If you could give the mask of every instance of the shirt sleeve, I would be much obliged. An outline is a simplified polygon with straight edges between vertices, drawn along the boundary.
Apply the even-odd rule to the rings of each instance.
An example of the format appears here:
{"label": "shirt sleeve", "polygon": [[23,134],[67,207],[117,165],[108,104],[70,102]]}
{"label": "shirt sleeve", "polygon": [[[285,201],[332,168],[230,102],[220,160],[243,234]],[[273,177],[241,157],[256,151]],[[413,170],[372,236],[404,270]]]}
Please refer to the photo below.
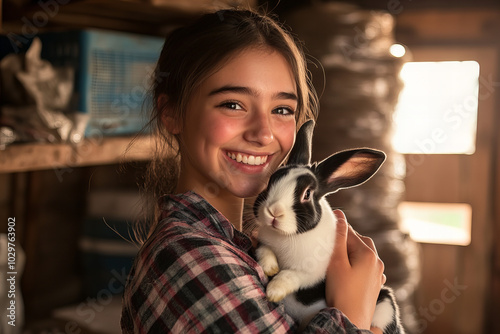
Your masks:
{"label": "shirt sleeve", "polygon": [[358,329],[355,325],[351,323],[347,317],[340,311],[334,308],[325,308],[316,315],[305,328],[301,333],[308,334],[328,334],[332,333],[359,334],[373,334],[371,331]]}
{"label": "shirt sleeve", "polygon": [[[141,252],[131,273],[124,296],[122,323],[123,333],[163,333],[168,332],[197,333],[206,331],[216,333],[289,333],[297,331],[296,323],[285,311],[283,305],[268,302],[265,295],[265,288],[254,268],[244,261],[235,251],[221,243],[205,238],[185,235],[181,238],[172,241],[151,253]],[[338,310],[331,308],[322,311],[312,319],[305,330],[306,333],[372,333],[359,330]]]}

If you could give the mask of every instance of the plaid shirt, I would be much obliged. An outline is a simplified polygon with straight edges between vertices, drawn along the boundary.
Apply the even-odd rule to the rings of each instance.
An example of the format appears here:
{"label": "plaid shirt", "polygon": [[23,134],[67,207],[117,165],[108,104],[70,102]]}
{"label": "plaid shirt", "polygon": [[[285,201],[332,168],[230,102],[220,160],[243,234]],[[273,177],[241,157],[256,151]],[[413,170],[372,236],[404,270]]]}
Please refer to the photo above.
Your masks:
{"label": "plaid shirt", "polygon": [[[198,333],[202,332],[217,333],[287,333],[296,331],[297,323],[286,313],[282,304],[271,303],[266,300],[265,289],[268,280],[261,267],[248,253],[251,247],[251,241],[246,235],[234,229],[232,224],[205,200],[193,192],[188,192],[182,195],[165,197],[162,203],[162,217],[152,236],[143,244],[130,273],[124,294],[121,324],[123,333]],[[306,328],[305,333],[371,333],[370,331],[358,330],[339,310],[327,307],[316,315]]]}

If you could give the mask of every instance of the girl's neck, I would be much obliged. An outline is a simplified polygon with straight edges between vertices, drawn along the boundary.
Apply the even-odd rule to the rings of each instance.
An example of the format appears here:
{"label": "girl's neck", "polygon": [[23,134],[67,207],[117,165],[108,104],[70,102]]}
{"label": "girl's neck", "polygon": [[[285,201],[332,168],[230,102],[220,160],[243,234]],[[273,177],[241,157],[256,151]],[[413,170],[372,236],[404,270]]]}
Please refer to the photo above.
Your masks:
{"label": "girl's neck", "polygon": [[244,203],[243,199],[236,197],[232,195],[227,196],[223,196],[219,195],[211,200],[206,197],[204,197],[207,201],[226,217],[238,231],[242,231],[242,219]]}
{"label": "girl's neck", "polygon": [[240,198],[228,193],[220,193],[215,195],[209,191],[207,193],[206,189],[191,189],[178,186],[176,190],[177,193],[182,193],[191,190],[195,192],[201,196],[215,208],[233,225],[236,230],[242,231],[242,219],[244,203],[244,199]]}

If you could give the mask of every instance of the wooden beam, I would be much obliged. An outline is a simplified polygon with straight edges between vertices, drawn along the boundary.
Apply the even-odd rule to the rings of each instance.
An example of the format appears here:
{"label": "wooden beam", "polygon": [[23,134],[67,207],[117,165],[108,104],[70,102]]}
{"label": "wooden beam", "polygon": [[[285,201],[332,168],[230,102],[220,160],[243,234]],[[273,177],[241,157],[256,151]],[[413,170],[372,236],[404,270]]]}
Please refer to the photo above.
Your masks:
{"label": "wooden beam", "polygon": [[432,42],[443,44],[457,43],[460,44],[473,42],[474,43],[481,43],[499,40],[498,33],[500,26],[500,10],[476,9],[456,9],[452,10],[440,9],[426,10],[404,11],[395,16],[396,20],[396,36],[398,41],[407,44],[414,44],[417,42],[433,43]]}
{"label": "wooden beam", "polygon": [[7,13],[3,17],[3,31],[22,34],[27,30],[31,33],[37,33],[58,27],[71,28],[97,28],[157,35],[163,35],[173,27],[184,24],[206,12],[222,9],[233,8],[237,6],[246,7],[256,7],[257,0],[196,0],[192,1],[178,0],[153,0],[149,1],[131,0],[73,0],[63,4],[54,2],[49,5],[42,5],[38,3],[29,6],[19,7],[15,13]]}

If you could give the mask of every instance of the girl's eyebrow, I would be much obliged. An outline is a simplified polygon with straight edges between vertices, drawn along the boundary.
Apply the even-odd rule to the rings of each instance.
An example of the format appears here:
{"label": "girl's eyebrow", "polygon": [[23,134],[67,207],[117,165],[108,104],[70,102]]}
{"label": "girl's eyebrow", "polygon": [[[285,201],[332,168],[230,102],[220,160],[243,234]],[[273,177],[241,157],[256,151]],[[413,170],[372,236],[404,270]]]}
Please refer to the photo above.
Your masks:
{"label": "girl's eyebrow", "polygon": [[[231,92],[249,95],[254,96],[259,96],[258,92],[248,87],[240,86],[226,85],[219,88],[213,90],[207,95],[212,96],[218,94],[228,93]],[[273,95],[273,99],[285,99],[289,100],[298,101],[298,98],[296,94],[292,92],[279,92]]]}

